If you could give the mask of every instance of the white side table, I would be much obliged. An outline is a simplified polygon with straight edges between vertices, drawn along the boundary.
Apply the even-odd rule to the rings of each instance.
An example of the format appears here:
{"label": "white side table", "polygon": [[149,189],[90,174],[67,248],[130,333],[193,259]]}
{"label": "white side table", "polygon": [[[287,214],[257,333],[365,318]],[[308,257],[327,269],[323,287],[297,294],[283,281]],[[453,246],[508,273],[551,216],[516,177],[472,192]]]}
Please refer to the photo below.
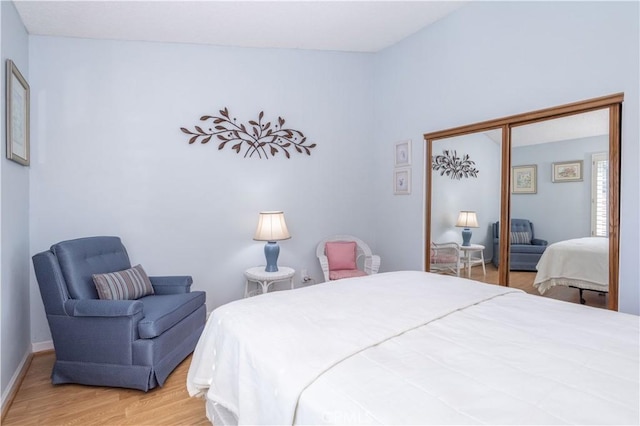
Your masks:
{"label": "white side table", "polygon": [[259,266],[250,268],[244,271],[245,279],[246,277],[245,290],[245,298],[249,296],[249,282],[255,282],[259,284],[263,294],[267,292],[270,286],[277,282],[285,281],[289,281],[292,289],[294,289],[294,282],[293,277],[296,271],[292,268],[279,266],[277,272],[269,272],[265,271],[265,266]]}
{"label": "white side table", "polygon": [[484,276],[486,276],[486,270],[483,251],[484,253],[485,246],[478,244],[471,244],[468,246],[459,246],[463,253],[462,258],[463,265],[467,268],[467,276],[470,277],[471,273],[471,266],[478,264],[482,264],[483,272]]}

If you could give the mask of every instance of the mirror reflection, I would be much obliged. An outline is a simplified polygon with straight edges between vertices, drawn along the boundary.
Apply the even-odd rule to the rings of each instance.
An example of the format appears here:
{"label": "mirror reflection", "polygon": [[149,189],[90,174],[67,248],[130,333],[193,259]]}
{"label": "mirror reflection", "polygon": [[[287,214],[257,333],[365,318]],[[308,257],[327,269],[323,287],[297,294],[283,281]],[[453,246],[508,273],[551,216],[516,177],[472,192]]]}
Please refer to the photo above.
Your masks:
{"label": "mirror reflection", "polygon": [[[614,310],[618,309],[621,109],[624,94],[620,93],[425,134],[427,158],[431,165],[425,190],[426,211],[425,260],[426,270],[454,274],[484,282],[515,287],[532,294]],[[472,167],[478,170],[456,173],[457,167]]]}
{"label": "mirror reflection", "polygon": [[511,190],[510,266],[509,285],[531,293],[606,308],[609,285],[608,195],[609,123],[608,108],[519,126],[511,128],[512,151]]}
{"label": "mirror reflection", "polygon": [[487,263],[493,256],[493,237],[491,224],[500,218],[501,180],[501,159],[502,129],[491,130],[436,140],[432,143],[430,251],[431,271],[444,272],[496,284],[498,283],[497,267]]}

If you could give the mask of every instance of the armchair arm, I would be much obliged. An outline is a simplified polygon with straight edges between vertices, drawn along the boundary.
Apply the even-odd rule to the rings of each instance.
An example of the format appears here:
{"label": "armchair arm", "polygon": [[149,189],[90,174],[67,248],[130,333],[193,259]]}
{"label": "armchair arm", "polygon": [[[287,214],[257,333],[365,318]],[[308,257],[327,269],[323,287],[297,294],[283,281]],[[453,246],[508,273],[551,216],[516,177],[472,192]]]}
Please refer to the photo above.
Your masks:
{"label": "armchair arm", "polygon": [[328,258],[326,255],[322,254],[317,256],[323,272],[325,282],[329,282],[329,271]]}
{"label": "armchair arm", "polygon": [[379,255],[372,255],[371,257],[367,257],[365,261],[365,272],[370,275],[373,274],[377,274],[380,266],[381,260],[381,259]]}
{"label": "armchair arm", "polygon": [[88,299],[78,300],[70,299],[65,302],[64,307],[67,315],[77,317],[132,317],[143,311],[143,306],[142,302],[135,300],[106,300]]}
{"label": "armchair arm", "polygon": [[155,294],[162,295],[173,294],[190,293],[190,287],[193,281],[191,276],[155,276],[149,278],[154,289]]}
{"label": "armchair arm", "polygon": [[531,240],[531,244],[534,245],[544,246],[548,245],[548,241],[546,240],[534,238]]}

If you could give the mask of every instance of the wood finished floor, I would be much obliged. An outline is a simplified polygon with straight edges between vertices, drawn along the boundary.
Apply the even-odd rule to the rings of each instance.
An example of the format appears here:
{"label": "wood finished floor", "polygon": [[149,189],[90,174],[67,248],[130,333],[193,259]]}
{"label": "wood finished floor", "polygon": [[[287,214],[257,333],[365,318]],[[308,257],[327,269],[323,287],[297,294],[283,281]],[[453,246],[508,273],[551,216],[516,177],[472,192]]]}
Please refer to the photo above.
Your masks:
{"label": "wood finished floor", "polygon": [[20,388],[2,421],[2,426],[19,425],[81,425],[211,425],[205,414],[205,403],[203,399],[189,397],[186,388],[186,379],[191,357],[186,358],[169,377],[163,387],[154,389],[146,393],[134,390],[75,385],[71,384],[55,386],[51,384],[50,376],[56,355],[52,352],[47,354],[35,355]]}
{"label": "wood finished floor", "polygon": [[[562,286],[556,286],[547,291],[542,296],[533,285],[536,273],[534,272],[510,271],[510,287],[517,288],[534,295],[561,300],[574,303],[579,303],[579,289]],[[498,282],[498,270],[490,262],[486,267],[487,277],[483,276],[482,268],[478,266],[472,268],[471,273],[471,279],[488,283],[495,284]],[[583,296],[588,306],[607,309],[608,303],[608,294],[604,294],[594,291],[584,290]],[[466,271],[460,274],[466,278]]]}
{"label": "wood finished floor", "polygon": [[[145,393],[133,390],[75,385],[63,385],[53,386],[50,381],[50,375],[55,358],[53,353],[34,356],[23,382],[5,416],[2,420],[3,425],[158,425],[210,425],[206,417],[203,399],[189,397],[185,385],[191,357],[182,362],[170,376],[164,386]],[[526,272],[512,272],[510,275],[511,287],[520,288],[529,293],[539,295],[532,284],[536,273]],[[550,297],[579,304],[579,294],[577,289],[562,287],[555,287],[540,297]],[[487,276],[483,276],[481,267],[473,267],[471,278],[482,282],[496,283],[498,275],[496,268],[489,264],[487,268]],[[585,291],[584,296],[588,305],[603,308],[607,307],[607,296],[601,296],[597,292]]]}

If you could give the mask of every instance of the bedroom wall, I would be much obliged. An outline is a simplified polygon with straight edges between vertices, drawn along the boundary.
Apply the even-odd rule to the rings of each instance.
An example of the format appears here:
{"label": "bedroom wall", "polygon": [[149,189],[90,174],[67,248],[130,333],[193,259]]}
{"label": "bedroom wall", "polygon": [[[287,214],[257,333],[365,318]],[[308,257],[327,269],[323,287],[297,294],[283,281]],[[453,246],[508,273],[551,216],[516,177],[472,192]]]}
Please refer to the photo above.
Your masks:
{"label": "bedroom wall", "polygon": [[27,33],[12,2],[2,1],[0,5],[0,17],[1,75],[0,130],[2,150],[0,156],[0,233],[1,237],[0,252],[0,286],[1,320],[0,356],[1,362],[0,378],[3,410],[12,383],[17,379],[16,375],[31,351],[30,343],[29,288],[29,230],[28,226],[29,206],[29,168],[6,159],[5,128],[5,103],[6,59],[12,59],[22,74],[28,79],[30,67],[28,56],[29,49]]}
{"label": "bedroom wall", "polygon": [[[591,226],[591,203],[592,155],[601,152],[608,152],[608,135],[513,148],[512,153],[512,165],[537,164],[537,194],[514,194],[511,198],[511,212],[513,218],[526,218],[533,222],[536,236],[552,243],[564,240],[590,236]],[[552,183],[552,162],[583,160],[583,182]]]}
{"label": "bedroom wall", "polygon": [[375,130],[376,154],[375,167],[380,170],[391,170],[393,145],[398,140],[413,139],[413,188],[411,196],[393,197],[389,176],[383,172],[375,176],[372,185],[378,188],[376,222],[384,223],[389,218],[400,218],[393,227],[380,227],[376,239],[388,269],[421,269],[423,264],[424,206],[423,188],[424,170],[424,145],[420,142],[424,133],[620,92],[625,92],[622,122],[621,231],[619,307],[622,312],[640,313],[640,279],[638,270],[640,226],[639,216],[638,165],[640,159],[639,104],[639,4],[635,2],[470,2],[465,7],[375,56],[375,116],[379,118]]}
{"label": "bedroom wall", "polygon": [[[322,276],[315,253],[316,242],[329,235],[343,233],[356,234],[378,251],[374,239],[377,230],[372,213],[376,188],[370,185],[372,166],[372,55],[292,50],[227,48],[181,44],[107,41],[31,36],[30,49],[32,98],[37,106],[32,118],[31,252],[36,253],[61,240],[92,235],[120,235],[133,263],[140,263],[150,275],[189,274],[194,277],[193,289],[206,290],[209,311],[244,294],[244,269],[265,263],[262,242],[252,241],[260,210],[283,210],[292,238],[281,243],[279,264],[307,270],[319,282]],[[270,122],[282,116],[292,128],[301,130],[317,146],[309,157],[292,152],[290,160],[281,155],[267,160],[240,156],[228,147],[219,151],[217,142],[189,145],[180,127],[194,128],[203,114],[215,114],[225,106],[240,123],[256,119],[261,110]],[[32,276],[32,342],[51,339],[36,282]]]}
{"label": "bedroom wall", "polygon": [[492,258],[493,248],[491,223],[499,220],[500,208],[500,145],[490,139],[482,133],[477,133],[460,137],[444,139],[434,142],[434,155],[442,155],[444,150],[455,150],[459,158],[468,153],[470,159],[475,162],[474,168],[478,170],[477,177],[463,178],[459,180],[440,175],[438,171],[434,171],[434,179],[432,187],[432,222],[431,237],[433,242],[443,242],[454,241],[462,244],[462,228],[455,227],[459,212],[463,210],[470,210],[476,212],[480,228],[473,228],[471,243],[485,245],[484,257],[487,261]]}

